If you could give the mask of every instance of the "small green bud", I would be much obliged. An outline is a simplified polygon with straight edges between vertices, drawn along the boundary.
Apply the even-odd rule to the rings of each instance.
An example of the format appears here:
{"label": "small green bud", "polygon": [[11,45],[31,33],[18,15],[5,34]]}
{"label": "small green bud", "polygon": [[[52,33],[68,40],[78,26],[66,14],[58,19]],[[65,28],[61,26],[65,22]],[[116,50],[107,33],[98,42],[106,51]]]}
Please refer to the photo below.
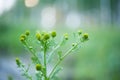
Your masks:
{"label": "small green bud", "polygon": [[30,31],[26,31],[25,33],[27,37],[28,36],[30,35]]}
{"label": "small green bud", "polygon": [[26,37],[23,33],[20,37],[26,38]]}
{"label": "small green bud", "polygon": [[68,36],[65,36],[65,39],[68,40]]}
{"label": "small green bud", "polygon": [[26,37],[23,33],[20,37],[20,41],[23,42],[25,41]]}
{"label": "small green bud", "polygon": [[50,37],[48,33],[46,33],[45,35],[44,33],[43,40],[48,40]]}
{"label": "small green bud", "polygon": [[40,42],[41,38],[41,34],[40,33],[36,33],[36,37],[38,41],[39,40]]}
{"label": "small green bud", "polygon": [[72,43],[72,46],[75,46],[76,44],[77,43]]}
{"label": "small green bud", "polygon": [[20,63],[21,65],[19,58],[16,58],[16,63],[18,66],[19,67],[20,67]]}
{"label": "small green bud", "polygon": [[84,39],[88,39],[88,33],[84,33],[83,36]]}
{"label": "small green bud", "polygon": [[21,37],[20,40],[22,42],[26,41],[25,40],[25,38]]}
{"label": "small green bud", "polygon": [[53,38],[56,37],[56,31],[52,31],[51,34],[51,35]]}
{"label": "small green bud", "polygon": [[65,39],[68,40],[68,33],[65,33],[64,36]]}
{"label": "small green bud", "polygon": [[88,33],[84,33],[82,38],[84,42],[85,41],[88,40]]}
{"label": "small green bud", "polygon": [[82,30],[79,30],[78,33],[80,36],[82,34]]}
{"label": "small green bud", "polygon": [[41,71],[42,69],[42,65],[40,64],[36,64],[36,69],[37,71]]}

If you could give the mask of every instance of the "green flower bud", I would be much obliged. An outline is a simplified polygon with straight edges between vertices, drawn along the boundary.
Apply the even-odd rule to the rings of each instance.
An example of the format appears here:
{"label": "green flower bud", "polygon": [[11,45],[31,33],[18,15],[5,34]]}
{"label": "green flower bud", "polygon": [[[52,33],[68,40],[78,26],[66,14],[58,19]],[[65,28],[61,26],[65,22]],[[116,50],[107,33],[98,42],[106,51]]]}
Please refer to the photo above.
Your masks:
{"label": "green flower bud", "polygon": [[23,33],[20,37],[20,41],[23,42],[25,41],[26,37]]}
{"label": "green flower bud", "polygon": [[68,36],[65,36],[65,39],[68,40]]}
{"label": "green flower bud", "polygon": [[28,36],[30,35],[30,31],[26,31],[25,33],[27,37]]}
{"label": "green flower bud", "polygon": [[41,71],[42,69],[42,65],[40,64],[36,64],[36,69],[37,71]]}
{"label": "green flower bud", "polygon": [[57,32],[53,31],[52,30],[51,35],[53,38],[56,37],[56,33]]}
{"label": "green flower bud", "polygon": [[84,33],[83,37],[84,39],[88,39],[88,33]]}
{"label": "green flower bud", "polygon": [[20,67],[20,63],[21,65],[19,58],[16,58],[16,63],[18,66],[19,67]]}
{"label": "green flower bud", "polygon": [[84,40],[82,41],[88,40],[88,33],[84,33],[82,39]]}
{"label": "green flower bud", "polygon": [[46,33],[45,35],[44,33],[43,40],[48,40],[50,37],[48,33]]}
{"label": "green flower bud", "polygon": [[79,30],[78,33],[80,36],[82,34],[82,30]]}
{"label": "green flower bud", "polygon": [[68,40],[68,33],[65,33],[64,36],[65,39]]}
{"label": "green flower bud", "polygon": [[20,40],[22,42],[26,41],[25,40],[25,38],[21,37]]}
{"label": "green flower bud", "polygon": [[26,37],[23,33],[20,37],[26,38]]}
{"label": "green flower bud", "polygon": [[36,33],[36,37],[38,41],[39,40],[40,42],[41,38],[41,34],[40,33]]}
{"label": "green flower bud", "polygon": [[72,43],[72,46],[75,46],[76,44],[77,43]]}

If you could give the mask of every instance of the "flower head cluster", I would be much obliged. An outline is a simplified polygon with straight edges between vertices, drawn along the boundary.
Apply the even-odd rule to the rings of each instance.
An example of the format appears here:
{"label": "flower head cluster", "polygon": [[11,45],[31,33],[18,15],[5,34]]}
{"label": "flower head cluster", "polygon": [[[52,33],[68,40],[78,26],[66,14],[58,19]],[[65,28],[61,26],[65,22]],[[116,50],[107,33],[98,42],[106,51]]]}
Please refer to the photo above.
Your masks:
{"label": "flower head cluster", "polygon": [[20,41],[24,43],[26,39],[30,34],[29,30],[28,32],[27,30],[24,35],[23,33],[20,37]]}
{"label": "flower head cluster", "polygon": [[40,41],[46,41],[50,39],[51,37],[54,38],[55,38],[57,34],[56,35],[56,31],[52,31],[51,33],[46,32],[38,33],[37,31],[36,35],[36,39]]}
{"label": "flower head cluster", "polygon": [[25,41],[26,37],[23,33],[20,37],[20,41],[23,42]]}
{"label": "flower head cluster", "polygon": [[[39,48],[40,50],[40,54],[36,51],[36,47],[32,46],[31,45],[29,41],[30,41],[28,35],[29,37],[30,33],[31,32],[27,31],[23,34],[20,36],[20,40],[28,50],[32,53],[32,57],[31,59],[35,65],[35,67],[33,68],[35,68],[37,72],[36,76],[38,77],[38,80],[44,79],[45,80],[50,80],[58,73],[55,73],[57,70],[58,65],[73,51],[77,50],[80,46],[81,43],[86,41],[90,39],[89,38],[88,33],[83,33],[82,30],[77,31],[79,32],[74,33],[74,37],[75,37],[72,44],[71,43],[71,47],[65,52],[65,54],[62,53],[62,50],[59,51],[58,53],[58,57],[57,61],[58,60],[56,64],[51,71],[49,75],[47,73],[47,67],[48,63],[52,60],[55,55],[56,51],[59,49],[62,49],[59,47],[62,47],[65,43],[66,45],[66,42],[70,40],[70,38],[68,34],[69,33],[65,33],[62,37],[62,39],[60,43],[56,43],[54,39],[57,35],[56,31],[53,31],[49,33],[50,32],[37,32],[34,38],[36,38],[36,40],[37,40],[39,44],[37,44],[41,47]],[[21,67],[23,71],[24,72],[26,77],[30,80],[32,80],[31,75],[30,77],[28,73],[27,73],[29,69],[29,65],[27,69],[26,68],[19,59],[20,58],[16,58],[16,63],[20,69]],[[41,56],[39,59],[39,55]],[[46,54],[49,53],[51,54]],[[38,76],[39,74],[40,76]],[[41,76],[41,78],[39,77]],[[42,53],[44,54],[41,54]]]}

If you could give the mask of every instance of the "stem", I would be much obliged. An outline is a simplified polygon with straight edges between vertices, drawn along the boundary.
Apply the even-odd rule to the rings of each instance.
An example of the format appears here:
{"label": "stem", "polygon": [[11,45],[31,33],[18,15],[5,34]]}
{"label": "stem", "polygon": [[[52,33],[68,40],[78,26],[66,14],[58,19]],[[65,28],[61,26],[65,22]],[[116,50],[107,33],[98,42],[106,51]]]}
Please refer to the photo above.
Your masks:
{"label": "stem", "polygon": [[53,53],[60,47],[59,43],[54,49],[54,51],[53,49],[49,56],[49,58],[47,62],[49,63],[50,62],[52,58],[51,58],[54,54]]}
{"label": "stem", "polygon": [[31,77],[28,73],[28,69],[26,69],[22,66],[24,65],[21,65],[21,70],[24,72],[24,76],[30,80],[32,80],[32,75]]}
{"label": "stem", "polygon": [[49,76],[50,79],[57,66],[61,63],[62,59],[60,60],[56,63]]}
{"label": "stem", "polygon": [[57,67],[64,59],[64,58],[68,56],[73,49],[77,46],[78,46],[79,42],[78,43],[67,51],[63,57],[61,57],[61,59],[56,63],[49,76],[50,79],[53,73]]}
{"label": "stem", "polygon": [[55,53],[54,52],[63,44],[64,40],[63,38],[60,43],[52,50],[53,51],[49,53],[49,57],[47,62],[49,63],[54,55]]}
{"label": "stem", "polygon": [[32,54],[36,59],[37,57],[38,62],[41,63],[41,62],[35,53],[36,52],[32,49],[30,49],[28,44],[27,43],[26,41],[25,44],[26,48],[28,48],[28,49]]}
{"label": "stem", "polygon": [[62,61],[66,56],[68,56],[71,51],[79,44],[77,42],[77,44],[68,50],[62,58],[61,56]]}
{"label": "stem", "polygon": [[46,58],[46,54],[47,46],[45,41],[44,50],[44,67],[45,67],[44,71],[45,69],[44,74],[44,79],[47,80],[47,71]]}
{"label": "stem", "polygon": [[47,74],[46,67],[47,69],[46,64],[46,53],[44,53],[44,61],[45,71],[45,75],[44,76],[45,80],[47,80]]}

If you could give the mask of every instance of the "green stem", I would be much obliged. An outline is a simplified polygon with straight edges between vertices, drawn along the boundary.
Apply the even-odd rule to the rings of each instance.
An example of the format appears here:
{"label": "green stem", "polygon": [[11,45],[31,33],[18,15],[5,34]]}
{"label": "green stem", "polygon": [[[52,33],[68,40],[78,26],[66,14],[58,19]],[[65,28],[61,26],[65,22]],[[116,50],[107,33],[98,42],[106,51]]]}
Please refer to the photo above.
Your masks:
{"label": "green stem", "polygon": [[31,77],[28,73],[28,69],[25,69],[23,65],[21,65],[21,68],[24,73],[24,76],[30,80],[32,80],[32,75]]}
{"label": "green stem", "polygon": [[67,56],[71,53],[70,52],[79,44],[77,44],[71,48],[67,51],[63,57],[61,57],[62,60]]}
{"label": "green stem", "polygon": [[54,49],[55,50],[52,50],[51,54],[50,52],[49,58],[47,62],[49,63],[51,60],[54,54],[53,53],[60,47],[59,43]]}
{"label": "green stem", "polygon": [[26,41],[25,44],[26,48],[30,51],[35,58],[37,58],[38,62],[41,63],[41,62],[35,53],[36,52],[32,49],[30,49],[28,44],[27,43]]}
{"label": "green stem", "polygon": [[64,40],[63,37],[61,41],[52,51],[52,52],[49,53],[49,57],[47,62],[49,63],[54,55],[55,53],[54,52],[63,44]]}
{"label": "green stem", "polygon": [[45,66],[44,73],[44,79],[47,80],[47,71],[46,58],[46,54],[47,46],[45,41],[44,48],[44,68]]}
{"label": "green stem", "polygon": [[57,66],[61,63],[62,60],[59,60],[55,65],[50,74],[48,78],[50,79]]}
{"label": "green stem", "polygon": [[77,46],[78,46],[79,43],[77,43],[77,44],[68,50],[62,58],[61,56],[61,58],[55,65],[50,74],[48,78],[52,78],[51,77],[57,67],[64,59],[64,58],[68,56],[73,49]]}

